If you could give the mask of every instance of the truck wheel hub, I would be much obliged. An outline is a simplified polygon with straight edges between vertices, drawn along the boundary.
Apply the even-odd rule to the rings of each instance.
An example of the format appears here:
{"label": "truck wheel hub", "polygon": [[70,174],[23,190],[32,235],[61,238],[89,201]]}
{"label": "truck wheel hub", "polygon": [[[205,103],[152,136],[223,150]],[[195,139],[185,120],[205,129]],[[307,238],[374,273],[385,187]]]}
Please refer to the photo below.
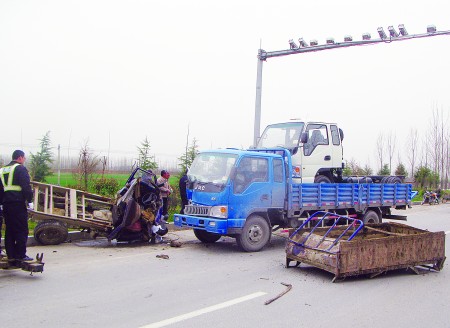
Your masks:
{"label": "truck wheel hub", "polygon": [[249,239],[253,242],[257,242],[261,240],[262,236],[262,229],[258,226],[254,225],[256,226],[253,226],[249,229],[248,234]]}

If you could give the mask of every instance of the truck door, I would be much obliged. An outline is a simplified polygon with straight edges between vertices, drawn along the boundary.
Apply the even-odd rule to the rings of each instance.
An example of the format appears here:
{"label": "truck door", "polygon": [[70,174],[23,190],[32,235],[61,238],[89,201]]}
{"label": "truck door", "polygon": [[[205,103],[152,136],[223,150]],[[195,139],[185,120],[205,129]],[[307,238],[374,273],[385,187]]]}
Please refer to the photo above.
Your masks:
{"label": "truck door", "polygon": [[320,168],[329,167],[333,167],[332,163],[333,153],[329,146],[330,143],[327,125],[323,124],[315,124],[317,123],[308,125],[305,132],[308,133],[308,140],[304,145],[303,149],[302,176],[302,182],[306,183],[310,183],[314,182],[314,177],[316,173]]}
{"label": "truck door", "polygon": [[229,203],[231,208],[230,214],[233,213],[234,218],[245,218],[256,209],[264,209],[270,207],[272,202],[271,195],[271,185],[269,181],[269,162],[267,158],[261,158],[249,156],[242,157],[237,166],[232,182],[232,192],[230,195]]}
{"label": "truck door", "polygon": [[272,199],[272,208],[284,208],[286,197],[287,192],[286,189],[286,181],[284,169],[284,163],[282,159],[273,159],[272,163],[273,173]]}
{"label": "truck door", "polygon": [[331,146],[330,144],[332,155],[332,167],[342,167],[343,156],[342,141],[343,134],[341,129],[341,131],[336,125],[330,125],[331,139]]}

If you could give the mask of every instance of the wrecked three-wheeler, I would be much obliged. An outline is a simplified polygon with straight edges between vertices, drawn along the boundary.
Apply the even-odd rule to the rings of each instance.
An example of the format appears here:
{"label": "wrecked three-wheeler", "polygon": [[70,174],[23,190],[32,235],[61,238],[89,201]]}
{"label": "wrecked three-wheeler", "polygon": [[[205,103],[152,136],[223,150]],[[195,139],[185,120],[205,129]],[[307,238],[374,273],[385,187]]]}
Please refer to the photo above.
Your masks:
{"label": "wrecked three-wheeler", "polygon": [[160,191],[156,181],[156,175],[150,170],[144,170],[136,167],[132,172],[125,185],[117,194],[115,199],[102,196],[75,189],[42,183],[32,182],[32,186],[34,190],[34,210],[29,210],[30,218],[38,222],[34,230],[35,241],[43,245],[55,245],[64,242],[68,237],[68,229],[77,229],[88,233],[94,238],[99,237],[105,237],[109,240],[124,241],[154,241],[156,236],[167,233],[165,218],[161,214],[161,205]]}

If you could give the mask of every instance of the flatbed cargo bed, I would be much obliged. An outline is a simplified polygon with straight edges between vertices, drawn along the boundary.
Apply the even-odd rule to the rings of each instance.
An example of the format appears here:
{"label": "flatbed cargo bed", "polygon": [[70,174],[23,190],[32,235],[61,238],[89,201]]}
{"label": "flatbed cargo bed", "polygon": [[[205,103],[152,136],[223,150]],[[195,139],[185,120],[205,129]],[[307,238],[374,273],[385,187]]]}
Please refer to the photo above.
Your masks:
{"label": "flatbed cargo bed", "polygon": [[445,259],[445,232],[432,232],[397,223],[383,223],[379,224],[360,225],[360,230],[349,240],[350,236],[356,228],[346,231],[348,227],[338,225],[334,227],[316,228],[312,232],[305,229],[298,229],[292,233],[286,245],[286,268],[293,261],[297,262],[296,267],[302,262],[324,270],[334,274],[333,281],[350,276],[369,274],[375,276],[386,271],[405,268],[410,268],[417,273],[416,266],[423,266],[438,271],[442,270]]}

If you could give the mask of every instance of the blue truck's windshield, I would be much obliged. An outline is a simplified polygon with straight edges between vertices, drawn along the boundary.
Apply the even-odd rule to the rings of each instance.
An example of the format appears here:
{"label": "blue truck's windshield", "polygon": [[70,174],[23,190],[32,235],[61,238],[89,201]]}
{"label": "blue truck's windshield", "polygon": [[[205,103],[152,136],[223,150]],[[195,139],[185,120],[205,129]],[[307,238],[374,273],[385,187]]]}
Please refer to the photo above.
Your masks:
{"label": "blue truck's windshield", "polygon": [[268,148],[281,147],[290,149],[298,146],[301,133],[304,127],[304,122],[289,122],[285,123],[274,124],[267,126],[258,142],[257,148]]}
{"label": "blue truck's windshield", "polygon": [[238,155],[234,154],[220,153],[200,153],[195,158],[189,170],[188,175],[189,181],[194,182],[219,184],[224,185],[228,180],[232,168],[235,164]]}

